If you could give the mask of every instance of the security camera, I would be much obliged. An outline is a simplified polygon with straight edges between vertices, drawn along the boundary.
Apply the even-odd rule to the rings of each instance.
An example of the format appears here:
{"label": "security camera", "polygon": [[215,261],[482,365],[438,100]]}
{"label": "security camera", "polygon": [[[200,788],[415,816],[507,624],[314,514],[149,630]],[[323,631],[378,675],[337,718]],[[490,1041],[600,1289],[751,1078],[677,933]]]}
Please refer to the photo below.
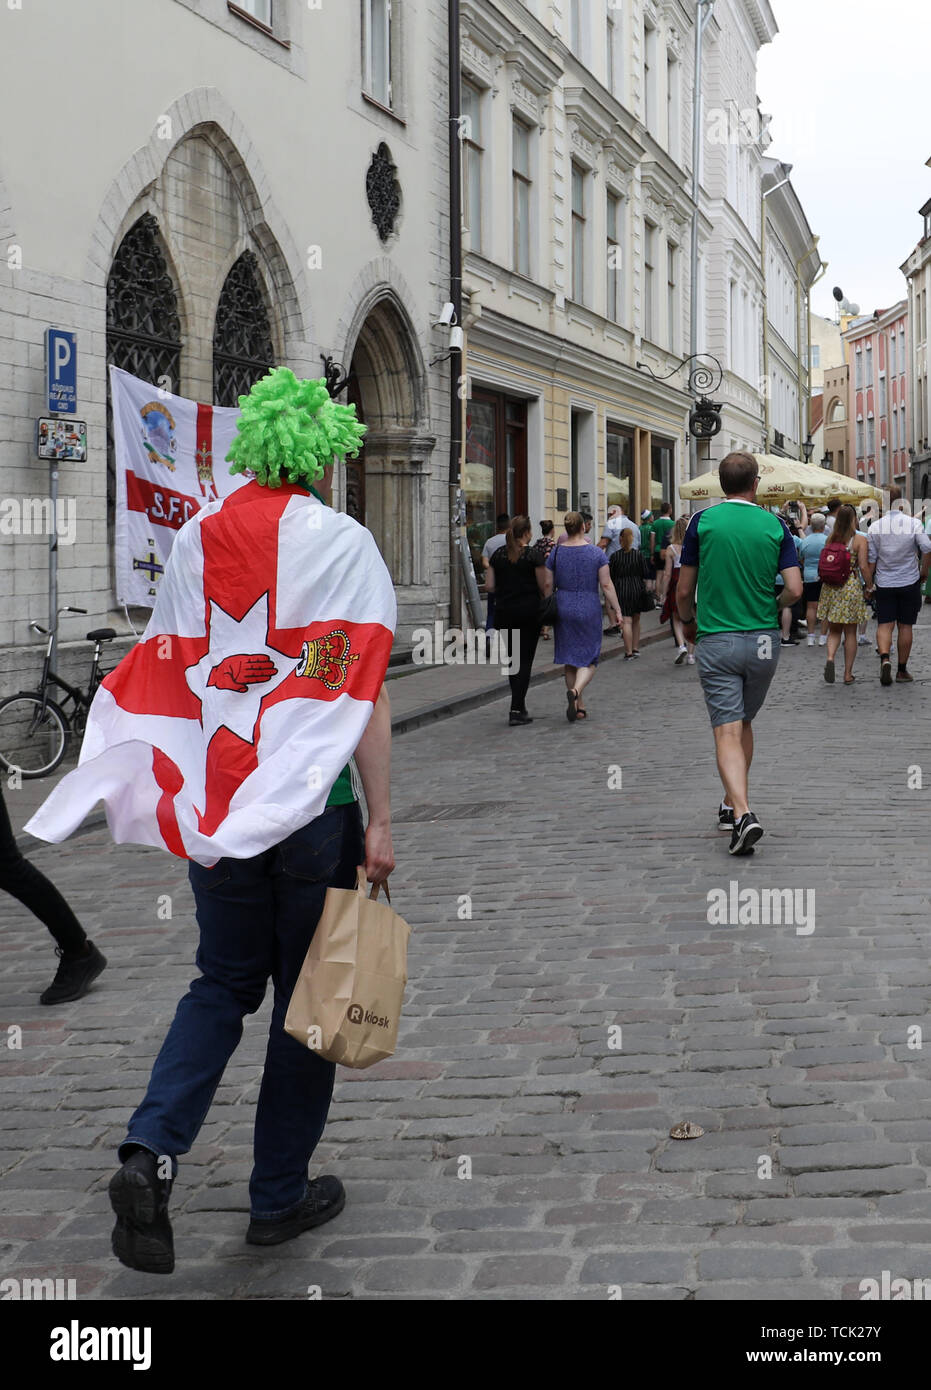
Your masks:
{"label": "security camera", "polygon": [[453,324],[456,317],[454,304],[451,302],[446,302],[443,306],[439,317],[435,326],[448,326]]}
{"label": "security camera", "polygon": [[451,351],[462,351],[464,340],[463,328],[456,326],[451,326],[449,336],[449,346]]}

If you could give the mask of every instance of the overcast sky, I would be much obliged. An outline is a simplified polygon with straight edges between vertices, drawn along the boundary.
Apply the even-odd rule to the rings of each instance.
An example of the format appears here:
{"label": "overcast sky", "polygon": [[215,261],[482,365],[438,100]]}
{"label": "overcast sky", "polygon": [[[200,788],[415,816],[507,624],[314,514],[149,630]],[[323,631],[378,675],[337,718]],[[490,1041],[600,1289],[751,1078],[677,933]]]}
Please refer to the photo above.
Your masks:
{"label": "overcast sky", "polygon": [[813,310],[831,316],[835,284],[866,313],[905,297],[907,283],[898,268],[921,237],[921,222],[916,212],[931,196],[931,111],[929,65],[931,54],[931,0],[770,0],[780,32],[759,54],[758,88],[763,110],[772,115],[770,155],[793,165],[792,180],[829,269],[813,291]]}

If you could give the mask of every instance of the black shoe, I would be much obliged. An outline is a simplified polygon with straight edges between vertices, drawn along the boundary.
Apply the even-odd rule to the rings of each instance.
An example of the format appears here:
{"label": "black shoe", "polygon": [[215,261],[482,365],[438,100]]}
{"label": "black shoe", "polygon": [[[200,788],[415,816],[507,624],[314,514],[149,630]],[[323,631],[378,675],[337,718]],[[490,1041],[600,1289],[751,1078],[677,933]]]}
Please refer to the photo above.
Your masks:
{"label": "black shoe", "polygon": [[757,818],[752,812],[748,812],[735,822],[729,849],[729,853],[734,856],[741,856],[747,854],[763,835],[763,829]]}
{"label": "black shoe", "polygon": [[111,1205],[118,1218],[112,1234],[112,1251],[126,1267],[145,1272],[169,1274],[174,1268],[173,1236],[168,1216],[168,1203],[172,1182],[157,1177],[158,1157],[148,1150],[138,1148],[124,1163],[108,1184]]}
{"label": "black shoe", "polygon": [[87,954],[77,955],[67,954],[57,947],[56,952],[60,959],[56,975],[53,981],[40,997],[41,1005],[53,1005],[74,1001],[86,994],[92,982],[100,975],[107,965],[107,960],[94,944],[88,941],[89,950]]}
{"label": "black shoe", "polygon": [[884,686],[891,686],[893,679],[891,661],[887,655],[881,659],[880,683]]}
{"label": "black shoe", "polygon": [[278,1244],[293,1238],[305,1231],[321,1225],[337,1216],[345,1204],[345,1190],[340,1180],[329,1174],[308,1182],[307,1192],[301,1204],[294,1213],[283,1218],[264,1219],[252,1218],[245,1237],[247,1243],[266,1246]]}
{"label": "black shoe", "polygon": [[718,830],[724,832],[732,833],[734,826],[734,814],[733,809],[726,807],[723,801],[719,804],[718,813]]}
{"label": "black shoe", "polygon": [[787,639],[783,638],[780,642],[780,647],[796,646],[800,644],[797,639],[791,637]]}
{"label": "black shoe", "polygon": [[511,710],[509,716],[509,726],[528,724],[533,722],[532,717],[525,711],[515,711]]}

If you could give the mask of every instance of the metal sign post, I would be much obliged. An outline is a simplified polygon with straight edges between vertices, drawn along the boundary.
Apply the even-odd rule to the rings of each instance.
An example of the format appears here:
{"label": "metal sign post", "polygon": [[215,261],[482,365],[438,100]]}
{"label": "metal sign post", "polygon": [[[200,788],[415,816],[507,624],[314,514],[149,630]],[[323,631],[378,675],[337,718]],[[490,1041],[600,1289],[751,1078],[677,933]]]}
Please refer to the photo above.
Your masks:
{"label": "metal sign post", "polygon": [[77,409],[77,367],[76,334],[70,331],[48,327],[45,334],[46,358],[46,395],[49,418],[36,420],[36,449],[38,456],[49,460],[49,493],[51,508],[49,543],[49,632],[51,636],[51,654],[53,667],[56,653],[58,617],[58,506],[59,462],[62,458],[86,462],[86,423],[61,419],[60,416],[73,416]]}

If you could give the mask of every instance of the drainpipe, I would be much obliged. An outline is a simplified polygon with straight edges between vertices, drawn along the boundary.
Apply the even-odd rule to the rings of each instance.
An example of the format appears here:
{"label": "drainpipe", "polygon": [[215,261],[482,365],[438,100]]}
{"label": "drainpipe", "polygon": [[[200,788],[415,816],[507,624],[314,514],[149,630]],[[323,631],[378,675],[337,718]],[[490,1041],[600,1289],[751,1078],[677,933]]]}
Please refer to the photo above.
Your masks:
{"label": "drainpipe", "polygon": [[[690,261],[690,351],[693,361],[698,351],[698,265],[702,140],[701,109],[703,54],[703,37],[705,28],[713,16],[714,0],[697,0],[695,23],[695,54],[693,88],[692,173],[692,203]],[[689,439],[690,459],[690,478],[698,474],[698,440],[691,434]]]}
{"label": "drainpipe", "polygon": [[761,194],[761,234],[760,248],[763,306],[763,381],[764,427],[764,452],[769,454],[771,442],[771,420],[769,358],[768,287],[766,265],[766,200],[779,189],[789,183],[792,166],[783,163],[781,167],[784,177],[771,188]]}
{"label": "drainpipe", "polygon": [[[460,10],[459,0],[448,0],[449,124],[449,247],[450,299],[454,307],[454,324],[461,325],[462,311],[461,158],[461,89]],[[449,470],[450,530],[450,624],[458,627],[461,613],[462,591],[460,572],[460,529],[462,517],[461,466],[463,395],[461,388],[464,352],[451,351],[449,361],[449,418],[450,436]]]}

